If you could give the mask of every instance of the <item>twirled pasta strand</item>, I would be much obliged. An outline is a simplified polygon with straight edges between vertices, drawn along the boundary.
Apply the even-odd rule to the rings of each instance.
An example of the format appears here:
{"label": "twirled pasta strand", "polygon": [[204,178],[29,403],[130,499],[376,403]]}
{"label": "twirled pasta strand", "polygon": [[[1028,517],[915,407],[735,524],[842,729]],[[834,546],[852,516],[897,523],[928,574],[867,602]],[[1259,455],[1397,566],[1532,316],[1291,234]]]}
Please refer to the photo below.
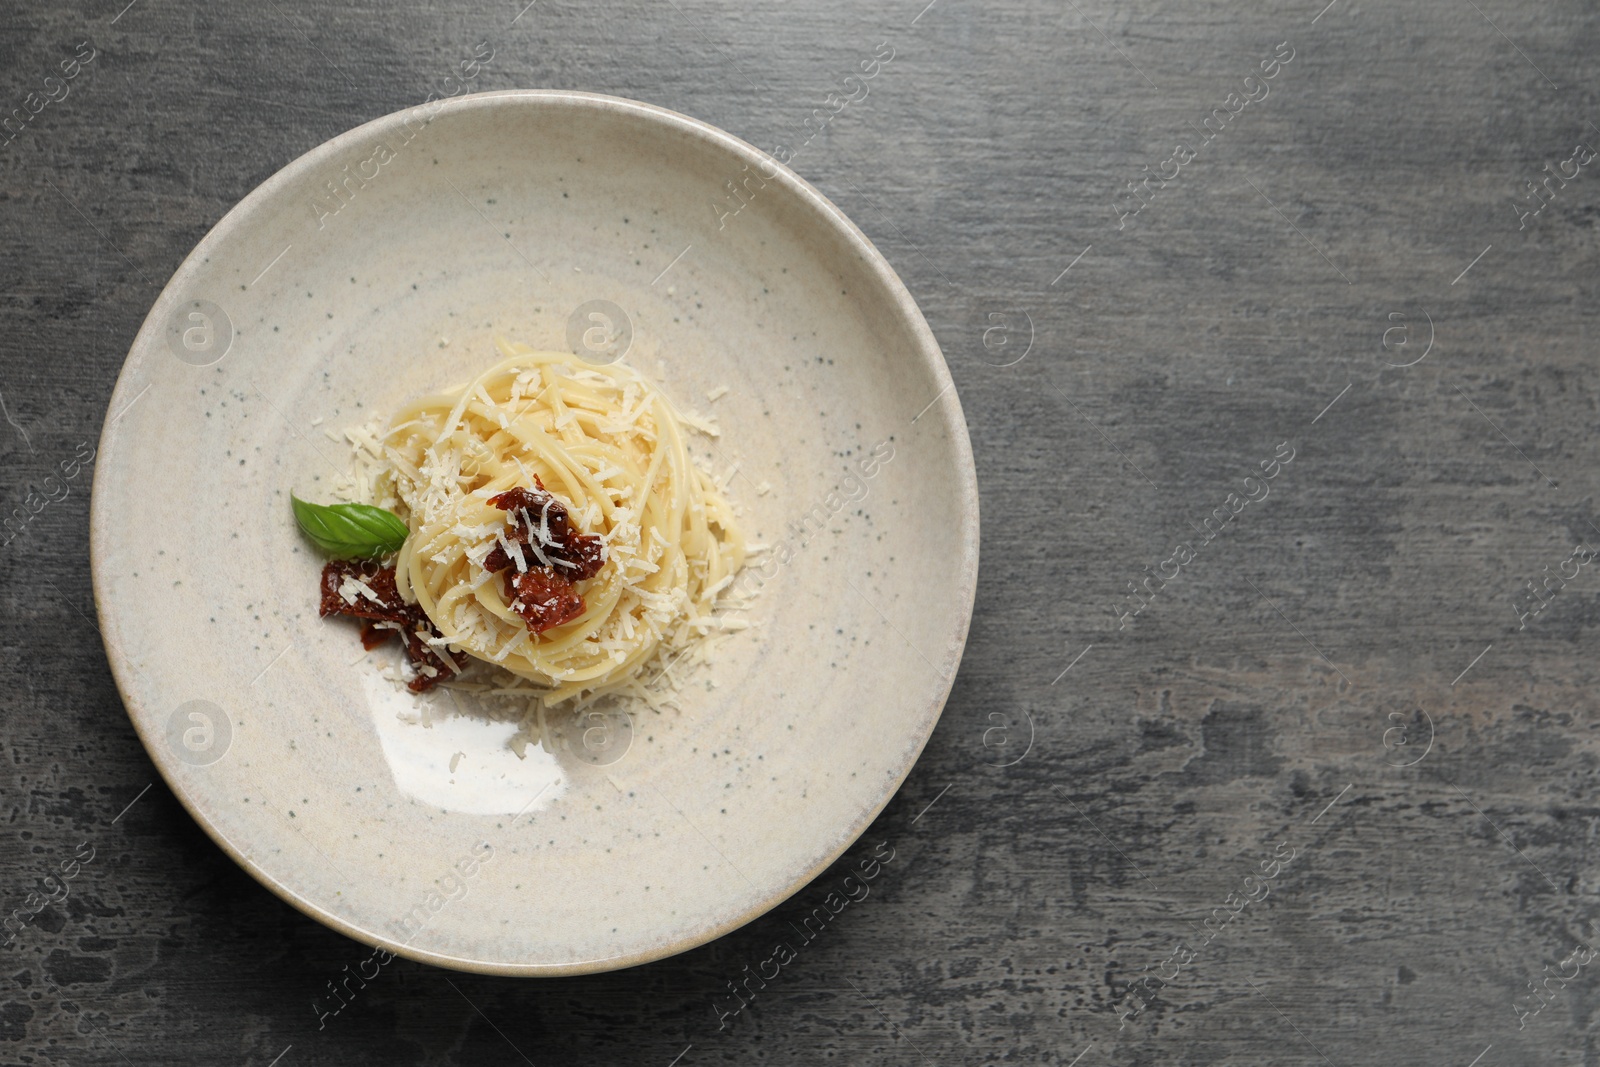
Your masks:
{"label": "twirled pasta strand", "polygon": [[[634,370],[621,364],[599,366],[501,341],[503,360],[466,385],[410,403],[395,414],[381,443],[396,493],[406,507],[411,532],[396,561],[401,594],[419,603],[450,645],[549,688],[547,704],[621,687],[662,647],[689,638],[711,613],[716,593],[743,564],[746,546],[731,508],[714,480],[692,462],[685,440],[683,421],[666,397]],[[578,585],[587,607],[578,619],[535,636],[504,599],[502,583],[480,566],[507,518],[488,498],[516,486],[532,487],[534,476],[566,504],[579,531],[600,534],[607,543],[607,562],[596,577]]]}

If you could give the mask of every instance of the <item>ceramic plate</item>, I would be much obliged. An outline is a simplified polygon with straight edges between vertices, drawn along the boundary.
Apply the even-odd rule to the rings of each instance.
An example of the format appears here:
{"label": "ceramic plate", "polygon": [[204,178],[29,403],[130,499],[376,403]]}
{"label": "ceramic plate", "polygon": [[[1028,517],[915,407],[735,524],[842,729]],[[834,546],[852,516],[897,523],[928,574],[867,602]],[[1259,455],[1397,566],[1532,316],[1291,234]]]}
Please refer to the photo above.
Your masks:
{"label": "ceramic plate", "polygon": [[[752,919],[805,885],[861,834],[904,779],[935,725],[958,664],[972,608],[979,546],[975,473],[958,400],[936,342],[904,286],[863,234],[811,186],[743,142],[683,115],[625,100],[577,93],[516,91],[457,98],[379,119],[327,142],[276,173],[225,217],[184,262],[149,313],[119,377],[101,440],[92,507],[92,575],[109,659],[132,721],[167,783],[214,840],[263,884],[317,920],[370,945],[441,966],[504,974],[565,975],[634,965],[697,946]],[[517,756],[507,744],[515,727],[441,691],[418,699],[382,676],[396,652],[363,653],[351,624],[317,617],[318,557],[295,528],[288,494],[327,500],[350,458],[339,431],[470,377],[496,360],[495,336],[639,367],[681,405],[716,420],[722,436],[698,439],[697,457],[733,475],[729,488],[752,541],[769,545],[746,629],[724,643],[711,664],[681,674],[678,709],[627,708],[601,721],[569,723],[551,743]]]}

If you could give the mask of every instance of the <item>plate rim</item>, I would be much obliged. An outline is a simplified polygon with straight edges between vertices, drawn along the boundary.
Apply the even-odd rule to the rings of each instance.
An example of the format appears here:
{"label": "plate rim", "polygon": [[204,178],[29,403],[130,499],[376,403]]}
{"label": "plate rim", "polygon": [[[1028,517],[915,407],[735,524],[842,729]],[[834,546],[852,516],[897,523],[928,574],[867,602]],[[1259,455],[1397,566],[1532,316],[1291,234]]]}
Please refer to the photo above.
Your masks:
{"label": "plate rim", "polygon": [[[290,889],[228,839],[198,806],[176,775],[177,762],[141,724],[141,718],[155,722],[146,706],[132,697],[135,671],[115,643],[106,553],[113,537],[112,520],[100,503],[112,477],[97,462],[90,489],[89,556],[93,596],[102,643],[123,708],[162,780],[196,824],[236,864],[265,888],[312,920],[359,943],[425,964],[466,972],[514,977],[563,977],[625,969],[688,952],[743,927],[797,895],[855,845],[901,789],[938,726],[960,667],[974,609],[980,544],[979,501],[975,464],[963,409],[943,352],[910,292],[886,258],[846,214],[804,178],[766,152],[709,123],[663,107],[623,97],[574,90],[504,89],[451,97],[441,100],[429,123],[451,112],[507,106],[592,108],[636,117],[722,148],[752,164],[777,170],[777,179],[832,226],[891,297],[912,337],[914,354],[942,388],[934,402],[951,395],[940,411],[956,455],[961,550],[957,569],[961,594],[960,623],[947,644],[953,663],[931,705],[932,719],[892,782],[886,781],[881,798],[839,833],[842,843],[793,880],[735,915],[667,943],[600,960],[571,963],[509,963],[478,960],[414,947],[354,924]],[[122,363],[106,411],[95,454],[102,455],[116,427],[109,414],[128,402],[133,387],[130,358],[135,350],[149,346],[164,327],[156,314],[205,260],[207,252],[291,183],[352,144],[398,126],[428,102],[379,116],[329,138],[284,164],[225,213],[184,258],[156,296]]]}

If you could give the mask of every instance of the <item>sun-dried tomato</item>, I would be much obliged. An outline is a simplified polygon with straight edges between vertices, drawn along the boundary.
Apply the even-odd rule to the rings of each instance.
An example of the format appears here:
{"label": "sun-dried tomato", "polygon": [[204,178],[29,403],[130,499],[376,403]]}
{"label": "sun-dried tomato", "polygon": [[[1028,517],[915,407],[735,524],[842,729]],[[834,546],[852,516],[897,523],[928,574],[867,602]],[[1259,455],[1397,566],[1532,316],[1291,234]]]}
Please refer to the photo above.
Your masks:
{"label": "sun-dried tomato", "polygon": [[574,528],[567,505],[546,490],[536,475],[533,488],[515,487],[490,498],[489,504],[508,513],[504,544],[496,544],[482,564],[489,573],[504,573],[505,596],[512,609],[525,621],[531,633],[536,634],[579,618],[586,608],[574,583],[596,576],[606,559],[605,545],[599,536],[582,534]]}
{"label": "sun-dried tomato", "polygon": [[536,634],[571,621],[582,615],[585,609],[584,601],[570,581],[541,568],[535,568],[525,572],[507,571],[505,575],[506,596],[510,606],[526,623],[531,633]]}
{"label": "sun-dried tomato", "polygon": [[[361,634],[362,645],[369,650],[378,647],[393,633],[402,636],[407,653],[418,674],[407,686],[415,693],[427,691],[465,667],[468,656],[429,643],[427,639],[443,637],[419,605],[405,603],[397,591],[395,567],[379,565],[370,561],[334,560],[325,564],[321,579],[320,616],[345,615],[363,620]],[[341,591],[347,577],[363,583],[372,595],[354,589],[354,603],[347,601]]]}
{"label": "sun-dried tomato", "polygon": [[389,627],[382,627],[371,621],[363,620],[361,627],[361,641],[364,649],[371,651],[384,644],[395,631]]}
{"label": "sun-dried tomato", "polygon": [[[525,567],[544,566],[532,546],[537,546],[556,574],[573,582],[594,578],[605,562],[605,545],[599,536],[582,534],[573,528],[566,505],[543,487],[541,480],[535,475],[535,488],[516,487],[492,497],[489,504],[508,513],[506,540],[526,547],[522,553]],[[493,573],[512,567],[515,560],[498,544],[484,561],[485,569]]]}

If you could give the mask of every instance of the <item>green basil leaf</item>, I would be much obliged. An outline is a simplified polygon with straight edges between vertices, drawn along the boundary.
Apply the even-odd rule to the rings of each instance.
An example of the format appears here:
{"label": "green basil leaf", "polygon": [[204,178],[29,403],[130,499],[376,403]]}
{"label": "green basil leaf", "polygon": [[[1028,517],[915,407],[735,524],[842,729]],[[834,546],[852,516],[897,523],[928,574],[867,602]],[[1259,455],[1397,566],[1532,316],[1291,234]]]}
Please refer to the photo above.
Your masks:
{"label": "green basil leaf", "polygon": [[409,532],[406,522],[392,512],[366,504],[348,503],[333,505],[320,505],[301,500],[291,494],[292,507],[301,530],[323,551],[336,558],[377,558],[398,552]]}

